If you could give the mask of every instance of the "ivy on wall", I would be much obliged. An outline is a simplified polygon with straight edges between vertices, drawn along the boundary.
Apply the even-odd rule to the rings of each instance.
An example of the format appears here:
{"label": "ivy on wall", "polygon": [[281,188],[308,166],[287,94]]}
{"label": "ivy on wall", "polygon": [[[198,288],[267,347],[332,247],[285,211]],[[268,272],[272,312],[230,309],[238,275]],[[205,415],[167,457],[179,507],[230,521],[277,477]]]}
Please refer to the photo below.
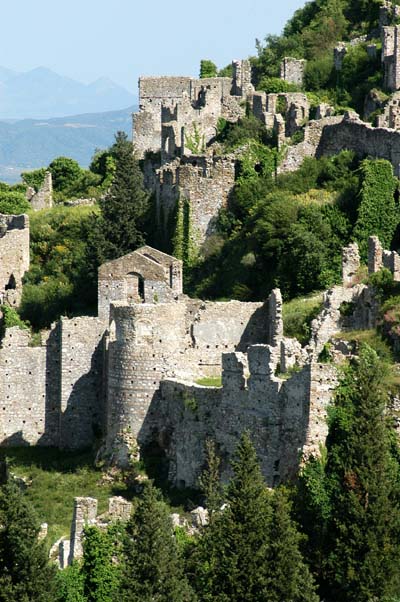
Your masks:
{"label": "ivy on wall", "polygon": [[395,200],[395,192],[398,186],[398,179],[394,177],[392,165],[386,160],[380,159],[378,160],[365,160],[361,163],[360,170],[362,184],[360,189],[359,198],[358,214],[354,232],[355,237],[359,244],[362,259],[366,261],[368,252],[368,237],[372,235],[378,236],[384,248],[389,250],[397,227],[400,221],[399,210]]}

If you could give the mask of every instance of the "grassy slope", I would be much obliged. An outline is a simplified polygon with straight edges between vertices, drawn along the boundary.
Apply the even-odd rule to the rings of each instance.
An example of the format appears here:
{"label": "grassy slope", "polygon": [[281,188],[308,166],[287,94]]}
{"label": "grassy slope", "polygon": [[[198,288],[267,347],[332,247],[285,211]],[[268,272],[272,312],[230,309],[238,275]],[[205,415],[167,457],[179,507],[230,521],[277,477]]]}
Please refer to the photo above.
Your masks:
{"label": "grassy slope", "polygon": [[107,482],[102,482],[102,474],[101,470],[94,468],[94,460],[92,452],[69,453],[53,449],[36,447],[18,448],[0,448],[0,460],[7,456],[10,466],[10,470],[14,475],[26,479],[28,484],[25,494],[28,500],[33,506],[41,523],[47,522],[49,526],[47,541],[50,546],[61,536],[69,535],[73,509],[73,503],[74,497],[96,497],[99,502],[99,513],[104,512],[108,506],[108,498],[114,495],[126,495],[126,487],[123,483]]}

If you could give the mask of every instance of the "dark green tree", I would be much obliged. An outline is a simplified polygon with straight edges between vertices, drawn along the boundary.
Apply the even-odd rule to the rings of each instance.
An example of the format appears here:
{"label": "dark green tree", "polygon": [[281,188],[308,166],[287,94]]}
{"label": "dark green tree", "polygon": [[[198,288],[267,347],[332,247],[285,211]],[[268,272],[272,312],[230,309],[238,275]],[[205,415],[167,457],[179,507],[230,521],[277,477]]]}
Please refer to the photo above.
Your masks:
{"label": "dark green tree", "polygon": [[195,598],[183,573],[182,563],[179,556],[168,508],[160,499],[157,490],[150,484],[145,486],[141,499],[136,510],[128,523],[124,548],[124,560],[120,594],[122,602],[193,602]]}
{"label": "dark green tree", "polygon": [[312,543],[318,548],[309,555],[319,576],[321,594],[327,601],[364,602],[396,598],[400,592],[399,566],[400,560],[400,500],[398,450],[386,410],[387,392],[387,367],[379,360],[375,351],[366,345],[361,348],[359,358],[345,372],[337,392],[329,423],[329,435],[327,441],[327,455],[319,471],[314,460],[312,470],[307,470],[302,500],[306,513],[305,528],[312,536]]}
{"label": "dark green tree", "polygon": [[134,149],[125,132],[118,132],[115,143],[111,148],[111,154],[115,162],[115,172],[113,182],[109,191],[100,202],[101,214],[93,223],[93,227],[89,234],[89,259],[95,274],[97,266],[105,261],[122,256],[144,244],[144,234],[141,228],[148,203],[148,193],[144,190],[142,173],[138,162],[134,155]]}
{"label": "dark green tree", "polygon": [[315,586],[308,567],[305,563],[300,550],[301,536],[296,525],[291,516],[291,506],[288,493],[284,488],[277,488],[271,497],[272,515],[269,531],[269,543],[267,555],[265,560],[268,568],[267,573],[268,592],[266,600],[270,602],[280,602],[288,600],[302,602],[318,602],[318,597],[315,591]]}
{"label": "dark green tree", "polygon": [[113,558],[116,552],[116,548],[112,531],[102,531],[96,527],[87,527],[84,534],[83,551],[83,561],[81,571],[83,586],[84,597],[87,602],[113,602],[116,598],[119,581],[120,569],[118,565],[113,562]]}
{"label": "dark green tree", "polygon": [[223,497],[220,480],[220,458],[217,453],[215,443],[215,442],[209,439],[206,442],[206,468],[201,475],[199,479],[199,485],[206,498],[206,505],[209,515],[209,519],[212,520],[214,515],[221,507]]}
{"label": "dark green tree", "polygon": [[55,598],[55,567],[50,565],[44,544],[38,541],[39,526],[36,517],[20,491],[12,481],[0,486],[0,602],[53,602]]}
{"label": "dark green tree", "polygon": [[200,600],[224,602],[280,602],[284,600],[314,602],[318,600],[311,577],[300,553],[300,537],[290,515],[290,505],[285,491],[269,492],[265,485],[255,451],[249,436],[246,432],[242,437],[237,450],[236,458],[232,464],[233,476],[228,488],[225,508],[214,514],[213,518],[202,534],[194,554],[196,561],[196,586]]}

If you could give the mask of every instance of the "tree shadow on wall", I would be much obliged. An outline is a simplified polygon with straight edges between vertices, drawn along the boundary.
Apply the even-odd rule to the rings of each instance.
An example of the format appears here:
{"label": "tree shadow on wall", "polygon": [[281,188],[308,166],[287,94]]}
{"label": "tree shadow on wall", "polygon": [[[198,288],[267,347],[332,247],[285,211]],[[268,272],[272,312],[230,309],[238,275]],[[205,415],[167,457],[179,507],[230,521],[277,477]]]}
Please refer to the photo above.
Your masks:
{"label": "tree shadow on wall", "polygon": [[192,510],[204,502],[202,493],[192,488],[187,488],[182,483],[180,487],[173,486],[168,480],[170,465],[168,454],[173,434],[173,424],[169,422],[165,410],[164,403],[158,391],[153,396],[138,436],[141,453],[141,462],[147,475],[162,492],[168,503],[173,507],[182,506],[188,511]]}
{"label": "tree shadow on wall", "polygon": [[259,344],[268,344],[268,303],[266,302],[253,313],[244,330],[237,346],[236,351],[245,353],[250,345]]}

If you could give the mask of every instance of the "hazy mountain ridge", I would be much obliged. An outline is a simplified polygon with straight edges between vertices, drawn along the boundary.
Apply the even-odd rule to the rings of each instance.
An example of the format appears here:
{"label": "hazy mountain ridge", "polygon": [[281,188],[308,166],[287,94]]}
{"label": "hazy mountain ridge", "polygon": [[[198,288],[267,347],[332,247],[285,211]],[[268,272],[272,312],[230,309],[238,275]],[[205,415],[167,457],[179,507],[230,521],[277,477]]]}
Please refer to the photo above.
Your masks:
{"label": "hazy mountain ridge", "polygon": [[12,182],[18,180],[21,171],[48,165],[55,157],[63,155],[76,159],[83,167],[88,165],[96,148],[106,148],[113,142],[115,133],[120,130],[125,131],[131,137],[132,121],[132,112],[137,109],[134,105],[123,110],[67,116],[62,118],[42,119],[26,119],[14,122],[0,121],[0,180]]}
{"label": "hazy mountain ridge", "polygon": [[0,119],[22,119],[29,118],[36,119],[60,117],[76,114],[112,111],[136,104],[137,98],[130,92],[104,76],[89,84],[84,84],[68,77],[62,76],[47,68],[40,67],[24,73],[17,73],[0,66]]}

